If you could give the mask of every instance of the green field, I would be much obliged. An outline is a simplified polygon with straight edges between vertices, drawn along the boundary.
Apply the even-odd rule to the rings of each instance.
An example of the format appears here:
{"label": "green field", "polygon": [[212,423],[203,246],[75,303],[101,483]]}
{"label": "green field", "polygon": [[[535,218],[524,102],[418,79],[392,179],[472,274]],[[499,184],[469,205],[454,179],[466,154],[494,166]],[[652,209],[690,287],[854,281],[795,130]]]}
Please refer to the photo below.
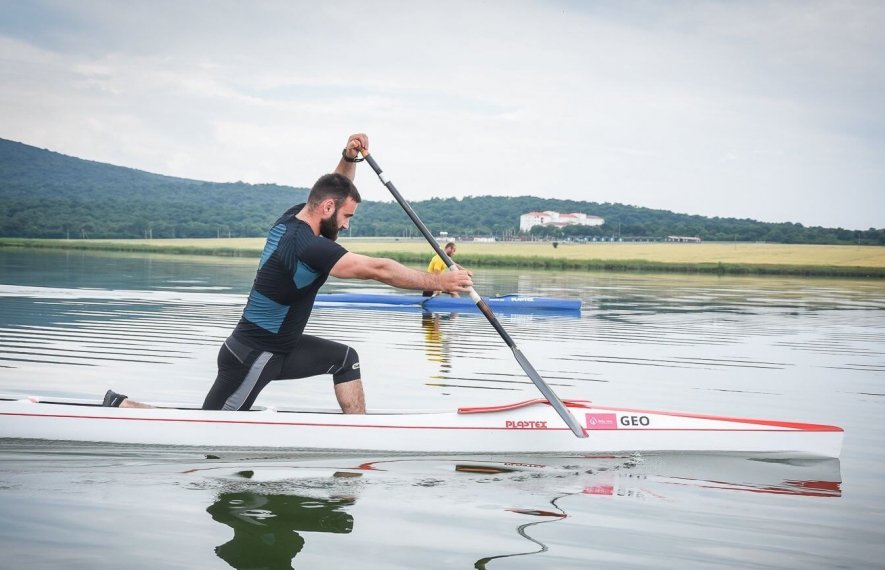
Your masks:
{"label": "green field", "polygon": [[[696,272],[726,274],[766,274],[869,277],[885,278],[885,246],[794,245],[758,243],[595,243],[581,244],[561,243],[555,248],[551,242],[459,242],[456,260],[466,267],[489,266],[547,268],[582,270]],[[0,238],[0,247],[24,247],[149,252],[180,254],[243,256],[258,256],[264,244],[263,238],[136,240],[44,240]],[[420,239],[342,238],[340,243],[353,252],[390,257],[408,263],[425,263],[432,254],[429,244]]]}

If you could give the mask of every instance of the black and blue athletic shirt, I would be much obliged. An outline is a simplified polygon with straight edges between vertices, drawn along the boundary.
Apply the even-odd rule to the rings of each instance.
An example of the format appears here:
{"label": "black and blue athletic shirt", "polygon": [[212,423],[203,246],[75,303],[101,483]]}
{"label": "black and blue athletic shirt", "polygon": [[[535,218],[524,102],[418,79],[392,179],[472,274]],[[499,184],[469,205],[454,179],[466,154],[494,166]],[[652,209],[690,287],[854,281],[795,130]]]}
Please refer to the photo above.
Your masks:
{"label": "black and blue athletic shirt", "polygon": [[305,206],[300,203],[283,214],[270,230],[260,259],[259,266],[248,301],[234,334],[257,348],[271,352],[282,353],[288,352],[301,335],[306,325],[319,289],[326,281],[331,270],[347,250],[332,240],[314,234],[310,226],[294,216]]}

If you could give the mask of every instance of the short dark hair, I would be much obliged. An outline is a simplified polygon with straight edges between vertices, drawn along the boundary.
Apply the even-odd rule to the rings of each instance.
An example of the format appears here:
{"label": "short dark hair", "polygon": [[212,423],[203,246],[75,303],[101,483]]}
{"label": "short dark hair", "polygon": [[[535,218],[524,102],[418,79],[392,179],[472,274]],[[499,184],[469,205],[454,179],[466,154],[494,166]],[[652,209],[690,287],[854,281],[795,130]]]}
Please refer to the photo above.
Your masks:
{"label": "short dark hair", "polygon": [[456,247],[456,246],[455,242],[450,241],[445,244],[444,249],[446,249],[450,247]]}
{"label": "short dark hair", "polygon": [[330,198],[335,200],[336,207],[340,207],[345,202],[347,198],[351,198],[357,203],[361,203],[361,198],[357,189],[351,180],[345,176],[337,173],[332,173],[321,176],[312,187],[307,198],[307,204],[309,208],[315,207],[321,202]]}

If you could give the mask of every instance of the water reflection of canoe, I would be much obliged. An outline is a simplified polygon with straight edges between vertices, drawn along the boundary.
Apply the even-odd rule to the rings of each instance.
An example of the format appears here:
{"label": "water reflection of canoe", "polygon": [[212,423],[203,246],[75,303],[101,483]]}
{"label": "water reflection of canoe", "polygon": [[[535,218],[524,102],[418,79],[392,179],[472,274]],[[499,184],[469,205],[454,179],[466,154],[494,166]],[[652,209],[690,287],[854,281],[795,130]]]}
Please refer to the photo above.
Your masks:
{"label": "water reflection of canoe", "polygon": [[[215,465],[188,471],[213,479],[239,481],[247,479],[257,484],[286,481],[296,488],[299,481],[312,481],[311,488],[323,488],[317,481],[358,476],[363,482],[412,481],[430,480],[463,488],[463,484],[470,481],[485,483],[492,481],[503,487],[513,487],[520,492],[541,495],[566,493],[597,497],[655,499],[674,494],[680,487],[814,497],[841,497],[840,460],[833,458],[761,458],[745,455],[664,453],[660,454],[614,456],[507,456],[477,458],[473,456],[454,457],[448,456],[338,457],[244,461],[250,467],[244,476],[242,457],[234,463]],[[533,516],[545,516],[542,512],[522,512]]]}
{"label": "water reflection of canoe", "polygon": [[[474,568],[496,568],[494,561],[538,554],[549,549],[543,540],[552,534],[532,532],[541,525],[556,524],[576,514],[598,509],[586,502],[630,501],[670,503],[688,492],[692,497],[728,493],[786,495],[811,501],[841,497],[841,473],[838,459],[760,459],[747,456],[680,453],[618,456],[432,455],[272,454],[254,453],[227,453],[185,471],[189,477],[200,478],[199,488],[217,488],[221,491],[208,512],[235,530],[234,538],[215,551],[231,563],[235,554],[242,567],[257,567],[274,554],[280,568],[308,542],[316,543],[313,532],[349,533],[354,527],[369,528],[397,509],[396,503],[408,504],[435,497],[456,510],[463,504],[465,518],[475,517],[476,497],[481,497],[482,510],[502,528],[512,524],[525,543],[490,541],[487,554],[475,562]],[[386,505],[382,514],[358,508],[361,502]],[[430,516],[409,523],[433,528],[439,523]],[[489,509],[496,509],[517,516],[497,517]],[[268,546],[258,547],[259,536]]]}
{"label": "water reflection of canoe", "polygon": [[[276,457],[260,454],[223,456],[185,471],[189,477],[201,478],[200,488],[218,487],[221,491],[209,511],[215,519],[234,528],[235,538],[215,551],[227,560],[245,562],[237,567],[256,567],[274,554],[284,569],[288,560],[316,538],[301,531],[348,533],[358,524],[362,529],[380,523],[378,514],[352,508],[364,500],[371,504],[409,503],[428,496],[420,491],[429,489],[432,497],[444,497],[446,505],[464,505],[468,517],[476,515],[469,510],[481,495],[484,511],[495,507],[518,516],[504,518],[527,543],[511,543],[516,550],[484,556],[475,562],[475,568],[494,568],[493,561],[536,554],[549,550],[541,534],[529,532],[540,525],[555,524],[572,516],[571,508],[588,501],[656,501],[668,503],[687,492],[693,496],[739,492],[743,493],[785,495],[817,500],[842,496],[839,459],[760,459],[747,456],[699,454],[632,454],[624,456],[420,455],[280,454]],[[269,543],[266,548],[258,548],[257,538]],[[423,521],[431,527],[436,523],[429,517]]]}
{"label": "water reflection of canoe", "polygon": [[575,438],[552,407],[543,400],[531,400],[508,405],[440,411],[398,410],[351,416],[324,410],[258,409],[251,411],[207,411],[177,407],[140,408],[106,408],[89,401],[64,399],[0,398],[0,438],[45,439],[135,444],[362,451],[501,453],[594,453],[684,451],[689,452],[756,453],[792,457],[839,457],[844,430],[835,426],[781,421],[726,417],[686,413],[602,407],[586,401],[567,401],[568,406],[590,437]]}
{"label": "water reflection of canoe", "polygon": [[[454,297],[439,295],[432,297],[423,297],[419,295],[399,294],[395,295],[377,294],[342,293],[318,294],[317,301],[319,306],[330,304],[349,306],[382,306],[421,307],[428,310],[477,310],[474,303],[468,296]],[[558,298],[516,295],[482,297],[493,311],[500,312],[566,311],[578,313],[581,309],[581,300],[576,298]]]}
{"label": "water reflection of canoe", "polygon": [[682,486],[707,489],[770,494],[816,497],[841,497],[841,476],[840,463],[837,458],[792,459],[761,459],[756,457],[693,455],[688,454],[674,457],[662,456],[646,457],[628,476],[620,473],[610,475],[610,481],[595,482],[584,488],[582,493],[586,495],[642,498],[672,494],[666,488]]}

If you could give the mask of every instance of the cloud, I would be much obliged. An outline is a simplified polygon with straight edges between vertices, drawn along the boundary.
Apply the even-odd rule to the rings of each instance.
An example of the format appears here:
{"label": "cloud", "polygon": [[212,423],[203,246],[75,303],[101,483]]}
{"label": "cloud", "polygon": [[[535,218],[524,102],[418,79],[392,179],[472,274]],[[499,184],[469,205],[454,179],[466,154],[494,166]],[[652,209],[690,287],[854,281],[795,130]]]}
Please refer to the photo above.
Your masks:
{"label": "cloud", "polygon": [[[349,132],[369,132],[375,156],[409,199],[472,195],[528,195],[626,203],[690,213],[857,228],[885,227],[885,128],[881,103],[885,79],[877,54],[885,52],[885,6],[875,2],[698,3],[538,2],[416,4],[404,2],[212,2],[196,0],[125,3],[82,0],[78,2],[0,2],[5,17],[0,26],[0,136],[82,157],[176,176],[221,181],[275,182],[305,187],[333,166]],[[370,174],[364,171],[357,180],[368,199],[387,199]]]}

